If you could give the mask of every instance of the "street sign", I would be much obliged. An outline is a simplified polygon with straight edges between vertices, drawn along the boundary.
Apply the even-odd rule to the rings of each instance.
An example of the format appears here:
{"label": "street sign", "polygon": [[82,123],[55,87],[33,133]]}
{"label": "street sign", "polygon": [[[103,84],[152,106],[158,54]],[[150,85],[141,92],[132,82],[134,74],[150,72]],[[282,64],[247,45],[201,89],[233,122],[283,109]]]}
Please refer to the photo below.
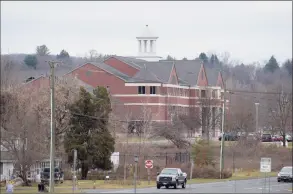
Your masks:
{"label": "street sign", "polygon": [[154,168],[153,167],[153,160],[145,160],[145,168],[150,169]]}
{"label": "street sign", "polygon": [[260,167],[260,172],[262,172],[266,173],[271,172],[271,158],[261,158]]}

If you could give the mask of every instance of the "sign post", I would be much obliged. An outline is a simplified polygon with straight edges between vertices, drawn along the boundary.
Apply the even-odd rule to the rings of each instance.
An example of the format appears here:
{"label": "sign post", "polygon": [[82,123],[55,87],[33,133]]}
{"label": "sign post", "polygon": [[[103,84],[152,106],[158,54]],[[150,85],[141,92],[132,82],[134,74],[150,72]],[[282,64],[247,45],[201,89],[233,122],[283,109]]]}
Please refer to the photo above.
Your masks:
{"label": "sign post", "polygon": [[147,169],[148,177],[148,183],[150,186],[150,169],[154,168],[153,167],[153,160],[145,160],[145,168]]}
{"label": "sign post", "polygon": [[[270,173],[271,171],[271,158],[261,158],[260,165],[260,172],[261,172],[265,174],[264,185],[265,190],[266,188],[266,183],[267,173]],[[270,179],[269,181],[269,188],[270,186]],[[270,192],[270,187],[269,190]]]}

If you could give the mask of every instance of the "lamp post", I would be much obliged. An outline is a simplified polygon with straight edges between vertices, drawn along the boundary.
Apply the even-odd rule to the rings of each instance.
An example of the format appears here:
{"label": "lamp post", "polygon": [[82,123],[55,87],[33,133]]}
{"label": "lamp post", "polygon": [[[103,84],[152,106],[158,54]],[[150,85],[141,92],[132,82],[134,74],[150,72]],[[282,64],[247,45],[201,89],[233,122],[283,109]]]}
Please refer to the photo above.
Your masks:
{"label": "lamp post", "polygon": [[258,131],[258,127],[259,129],[258,124],[258,111],[259,103],[255,103],[256,111],[256,127],[255,125],[256,129],[256,134]]}
{"label": "lamp post", "polygon": [[136,154],[134,157],[135,165],[134,180],[134,193],[136,193],[136,189],[137,185],[136,187],[137,175],[137,169],[138,157]]}

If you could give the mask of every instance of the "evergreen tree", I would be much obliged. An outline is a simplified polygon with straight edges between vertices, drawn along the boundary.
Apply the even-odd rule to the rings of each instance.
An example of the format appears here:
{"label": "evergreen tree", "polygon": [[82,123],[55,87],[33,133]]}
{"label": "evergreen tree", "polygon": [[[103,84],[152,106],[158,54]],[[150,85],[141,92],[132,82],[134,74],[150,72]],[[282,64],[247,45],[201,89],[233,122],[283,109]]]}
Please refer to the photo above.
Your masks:
{"label": "evergreen tree", "polygon": [[39,56],[48,56],[50,53],[48,47],[45,45],[40,45],[42,46],[37,46],[36,50],[36,54]]}
{"label": "evergreen tree", "polygon": [[209,65],[212,67],[217,67],[220,63],[220,62],[216,54],[212,54],[209,61]]}
{"label": "evergreen tree", "polygon": [[66,59],[70,57],[69,53],[67,51],[63,49],[60,53],[59,56],[58,54],[56,58],[59,59]]}
{"label": "evergreen tree", "polygon": [[202,60],[204,64],[207,64],[208,62],[208,58],[206,54],[204,53],[200,53],[199,58],[200,59]]}
{"label": "evergreen tree", "polygon": [[265,72],[269,72],[274,73],[278,68],[279,70],[279,65],[277,61],[274,56],[271,56],[271,57],[268,63],[265,65],[264,70]]}
{"label": "evergreen tree", "polygon": [[172,61],[176,59],[174,58],[169,55],[166,57],[166,60]]}
{"label": "evergreen tree", "polygon": [[36,56],[34,55],[27,55],[24,60],[24,63],[29,67],[36,69],[37,63],[38,62]]}
{"label": "evergreen tree", "polygon": [[79,99],[70,108],[71,115],[70,121],[71,129],[66,133],[64,142],[65,150],[69,156],[68,159],[71,163],[73,159],[72,150],[76,149],[78,153],[78,165],[82,170],[82,179],[86,179],[88,170],[91,168],[97,168],[105,170],[110,170],[112,166],[110,159],[111,155],[114,150],[115,139],[113,138],[108,129],[109,116],[111,109],[110,99],[106,88],[102,87],[97,87],[92,94],[88,92],[81,86]]}
{"label": "evergreen tree", "polygon": [[285,61],[283,65],[283,69],[287,71],[290,76],[292,76],[292,58],[291,60],[289,59]]}

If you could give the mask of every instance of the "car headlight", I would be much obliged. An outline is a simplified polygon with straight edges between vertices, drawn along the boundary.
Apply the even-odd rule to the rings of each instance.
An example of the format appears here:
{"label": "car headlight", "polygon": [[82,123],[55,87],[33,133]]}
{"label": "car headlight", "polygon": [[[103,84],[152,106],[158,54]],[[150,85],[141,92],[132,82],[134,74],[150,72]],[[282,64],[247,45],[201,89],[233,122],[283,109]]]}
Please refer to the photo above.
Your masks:
{"label": "car headlight", "polygon": [[277,176],[280,177],[280,173],[279,172]]}
{"label": "car headlight", "polygon": [[176,181],[176,177],[172,177],[172,181]]}
{"label": "car headlight", "polygon": [[159,181],[159,177],[158,175],[156,180]]}

